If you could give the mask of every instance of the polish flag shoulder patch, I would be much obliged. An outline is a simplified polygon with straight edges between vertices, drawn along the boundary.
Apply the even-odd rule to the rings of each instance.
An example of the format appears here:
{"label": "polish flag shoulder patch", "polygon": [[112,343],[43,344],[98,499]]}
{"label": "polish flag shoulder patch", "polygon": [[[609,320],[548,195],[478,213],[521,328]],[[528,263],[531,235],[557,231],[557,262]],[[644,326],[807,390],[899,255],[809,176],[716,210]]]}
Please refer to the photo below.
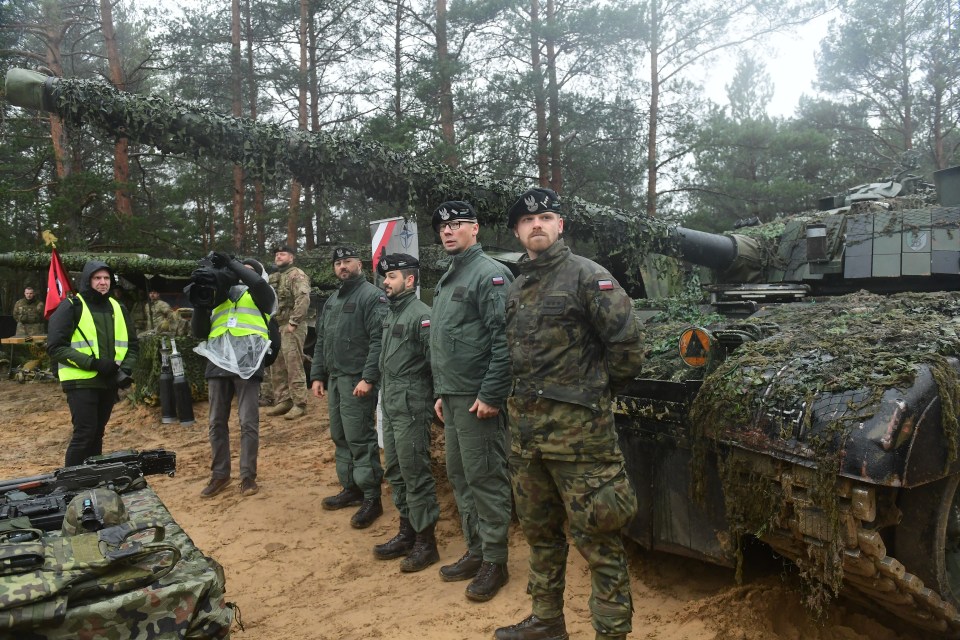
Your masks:
{"label": "polish flag shoulder patch", "polygon": [[430,326],[430,319],[422,319],[420,324],[422,329],[423,328],[429,328]]}
{"label": "polish flag shoulder patch", "polygon": [[503,285],[505,282],[505,278],[501,276],[495,276],[493,277],[492,277],[491,281],[493,285],[498,286]]}
{"label": "polish flag shoulder patch", "polygon": [[599,280],[597,283],[599,291],[606,291],[614,289],[614,284],[612,280]]}

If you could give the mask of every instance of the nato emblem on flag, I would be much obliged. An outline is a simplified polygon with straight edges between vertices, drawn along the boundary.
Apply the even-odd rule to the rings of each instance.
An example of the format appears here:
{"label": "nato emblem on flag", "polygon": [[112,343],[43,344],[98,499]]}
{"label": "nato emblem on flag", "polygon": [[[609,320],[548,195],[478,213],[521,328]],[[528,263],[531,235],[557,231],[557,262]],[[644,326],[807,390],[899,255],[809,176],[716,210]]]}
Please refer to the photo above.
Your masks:
{"label": "nato emblem on flag", "polygon": [[614,285],[613,281],[609,280],[598,280],[598,289],[601,291],[605,291],[614,289]]}
{"label": "nato emblem on flag", "polygon": [[496,276],[492,277],[491,281],[493,285],[498,286],[502,285],[506,282],[505,281],[504,277],[500,276]]}

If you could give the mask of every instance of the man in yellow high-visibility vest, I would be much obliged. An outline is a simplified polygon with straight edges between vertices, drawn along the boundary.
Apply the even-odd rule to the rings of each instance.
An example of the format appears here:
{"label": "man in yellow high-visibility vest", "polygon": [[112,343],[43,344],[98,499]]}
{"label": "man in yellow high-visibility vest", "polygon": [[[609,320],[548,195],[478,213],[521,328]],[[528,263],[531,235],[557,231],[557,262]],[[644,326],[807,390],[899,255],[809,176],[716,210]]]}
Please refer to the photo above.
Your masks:
{"label": "man in yellow high-visibility vest", "polygon": [[231,481],[231,460],[228,424],[233,397],[237,398],[237,412],[240,434],[239,491],[242,496],[252,496],[259,492],[257,480],[257,464],[259,444],[259,389],[264,373],[263,360],[270,345],[268,324],[277,307],[277,296],[264,275],[263,265],[254,259],[240,260],[216,251],[209,256],[214,269],[227,276],[233,283],[228,289],[218,292],[210,307],[196,306],[191,322],[191,330],[195,338],[204,339],[194,350],[208,360],[205,373],[209,395],[209,439],[211,447],[211,478],[199,494],[203,498],[211,498],[227,488]]}
{"label": "man in yellow high-visibility vest", "polygon": [[101,454],[105,429],[118,395],[118,388],[129,386],[139,349],[135,330],[127,308],[110,295],[115,273],[106,263],[92,259],[85,264],[80,280],[78,295],[61,302],[50,318],[47,337],[47,349],[50,359],[58,364],[58,375],[67,398],[73,426],[73,435],[66,452],[66,466],[81,464],[87,457]]}

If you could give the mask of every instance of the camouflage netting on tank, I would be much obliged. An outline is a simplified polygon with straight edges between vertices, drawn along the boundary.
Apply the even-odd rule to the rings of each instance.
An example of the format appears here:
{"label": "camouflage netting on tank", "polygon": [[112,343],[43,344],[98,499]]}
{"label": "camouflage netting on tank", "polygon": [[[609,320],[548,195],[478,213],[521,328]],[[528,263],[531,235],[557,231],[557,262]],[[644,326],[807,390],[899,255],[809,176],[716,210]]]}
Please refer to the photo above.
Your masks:
{"label": "camouflage netting on tank", "polygon": [[[809,588],[807,602],[818,612],[831,595],[837,594],[842,583],[842,545],[837,498],[837,479],[845,443],[852,430],[871,416],[885,390],[909,388],[921,366],[931,369],[942,401],[942,425],[945,441],[949,443],[948,464],[957,459],[958,413],[960,409],[960,381],[948,358],[960,357],[960,293],[948,292],[883,296],[861,292],[849,295],[774,307],[767,313],[743,322],[775,323],[780,330],[767,339],[745,343],[708,376],[691,409],[690,422],[701,444],[699,454],[716,442],[745,446],[795,443],[790,453],[810,461],[815,467],[814,497],[833,533],[830,547],[800,566]],[[721,445],[719,459],[728,519],[733,534],[762,536],[770,527],[777,525],[783,503],[776,480],[753,469]],[[813,403],[822,397],[842,399],[816,414],[821,424],[811,425]],[[769,434],[771,415],[786,416],[785,409],[797,410],[781,421],[778,434]],[[806,436],[796,439],[797,430]]]}
{"label": "camouflage netting on tank", "polygon": [[[70,124],[90,124],[114,136],[157,147],[165,153],[226,158],[241,165],[252,177],[274,184],[292,175],[305,184],[354,188],[372,198],[424,215],[444,200],[463,199],[473,203],[483,225],[503,225],[506,211],[528,184],[487,178],[408,154],[400,154],[380,144],[337,133],[299,131],[271,123],[231,117],[153,95],[142,96],[118,91],[104,82],[60,79],[49,82],[49,105]],[[594,244],[601,262],[618,261],[632,268],[639,282],[640,259],[667,236],[665,223],[571,198],[564,198],[564,214],[568,221],[568,233]],[[39,75],[33,82],[44,83],[47,79]],[[42,105],[24,104],[37,109]]]}

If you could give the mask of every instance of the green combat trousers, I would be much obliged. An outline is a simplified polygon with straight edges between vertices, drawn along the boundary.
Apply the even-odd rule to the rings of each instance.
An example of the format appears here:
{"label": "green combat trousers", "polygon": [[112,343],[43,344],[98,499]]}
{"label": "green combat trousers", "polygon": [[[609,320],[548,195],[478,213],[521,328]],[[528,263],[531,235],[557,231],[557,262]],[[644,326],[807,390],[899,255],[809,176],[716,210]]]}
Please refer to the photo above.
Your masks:
{"label": "green combat trousers", "polygon": [[361,376],[330,376],[327,387],[330,430],[331,437],[335,444],[336,472],[342,487],[349,490],[359,488],[363,493],[365,499],[379,498],[381,494],[380,486],[383,475],[379,457],[379,448],[375,425],[375,413],[377,402],[376,388],[363,398],[351,395]]}
{"label": "green combat trousers", "polygon": [[439,509],[435,487],[435,480],[431,471],[430,444],[430,428],[432,421],[434,400],[431,391],[400,386],[392,384],[382,395],[383,437],[385,461],[385,475],[392,488],[393,501],[401,517],[409,520],[415,531],[422,532],[439,520]]}
{"label": "green combat trousers", "polygon": [[469,409],[475,401],[475,396],[457,395],[442,395],[442,407],[445,425],[446,466],[448,477],[453,489],[468,549],[472,554],[481,555],[484,561],[499,564],[507,563],[507,538],[511,507],[511,492],[506,460],[506,423],[504,410],[493,418],[479,419]]}
{"label": "green combat trousers", "polygon": [[568,547],[564,526],[567,520],[572,540],[590,567],[592,592],[589,602],[593,625],[597,632],[612,635],[625,635],[632,629],[632,601],[625,551],[620,532],[637,510],[636,496],[629,482],[622,462],[573,462],[536,458],[523,458],[513,452],[510,457],[510,466],[518,516],[523,533],[530,547],[529,580],[533,614],[542,619],[554,618],[563,614],[563,598]]}

